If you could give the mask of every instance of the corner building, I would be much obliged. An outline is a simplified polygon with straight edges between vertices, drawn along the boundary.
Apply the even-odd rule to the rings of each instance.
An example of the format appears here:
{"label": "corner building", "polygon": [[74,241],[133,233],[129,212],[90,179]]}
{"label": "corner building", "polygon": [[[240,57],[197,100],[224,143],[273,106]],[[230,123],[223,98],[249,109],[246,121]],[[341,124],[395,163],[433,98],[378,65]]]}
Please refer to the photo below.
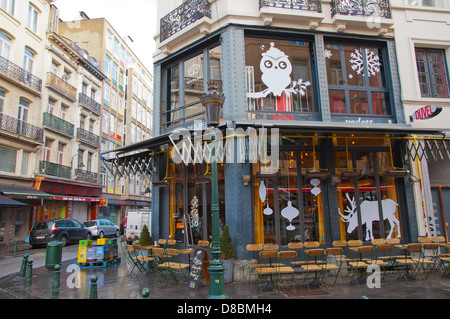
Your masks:
{"label": "corner building", "polygon": [[[389,1],[353,1],[355,6],[349,6],[346,1],[217,0],[211,3],[207,1],[193,1],[159,2],[159,32],[156,36],[154,103],[153,139],[119,149],[120,154],[114,161],[118,166],[131,167],[144,162],[154,164],[152,196],[152,233],[155,238],[176,238],[179,244],[196,244],[199,239],[210,239],[211,186],[207,179],[211,166],[205,163],[175,163],[171,154],[175,144],[168,138],[181,129],[188,129],[194,142],[194,131],[206,130],[206,119],[200,98],[207,90],[209,81],[213,79],[226,98],[219,127],[225,140],[233,146],[234,158],[229,158],[230,150],[226,149],[223,162],[218,165],[220,217],[221,228],[228,223],[237,259],[246,259],[246,245],[252,243],[275,243],[284,248],[291,241],[317,241],[329,247],[336,240],[360,239],[367,242],[374,238],[400,238],[402,242],[414,242],[419,235],[413,188],[408,178],[410,169],[404,145],[417,130],[405,119],[396,54],[395,26]],[[277,169],[273,170],[263,158],[265,154],[272,157],[273,145],[279,145]],[[419,128],[431,136],[441,133],[437,128]],[[192,148],[191,159],[200,154]],[[253,153],[262,148],[269,152]],[[258,139],[252,138],[251,132],[256,132]]]}

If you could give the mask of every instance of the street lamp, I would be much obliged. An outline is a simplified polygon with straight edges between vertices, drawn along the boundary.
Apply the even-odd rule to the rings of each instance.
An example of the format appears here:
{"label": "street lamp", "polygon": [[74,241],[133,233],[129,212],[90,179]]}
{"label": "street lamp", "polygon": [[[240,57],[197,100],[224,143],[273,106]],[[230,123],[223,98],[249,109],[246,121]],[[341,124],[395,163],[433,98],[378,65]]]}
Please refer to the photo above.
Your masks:
{"label": "street lamp", "polygon": [[[225,294],[224,279],[224,272],[225,268],[220,260],[221,251],[220,246],[220,233],[219,212],[218,189],[218,182],[217,163],[215,154],[216,144],[214,133],[211,138],[213,142],[212,157],[213,158],[211,175],[212,180],[211,191],[211,213],[212,239],[211,252],[213,260],[208,268],[210,275],[209,294],[206,298],[211,299],[228,299],[229,297]],[[208,92],[201,96],[201,102],[205,108],[207,123],[209,127],[217,128],[219,121],[221,108],[225,100],[225,96],[217,90],[217,81],[208,81]]]}

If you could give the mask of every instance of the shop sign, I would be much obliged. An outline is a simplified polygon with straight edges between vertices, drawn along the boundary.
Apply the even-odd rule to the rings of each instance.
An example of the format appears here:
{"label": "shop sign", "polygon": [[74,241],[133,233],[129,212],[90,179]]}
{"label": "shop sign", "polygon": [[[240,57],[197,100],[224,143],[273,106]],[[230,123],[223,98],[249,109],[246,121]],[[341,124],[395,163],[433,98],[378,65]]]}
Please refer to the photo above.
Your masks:
{"label": "shop sign", "polygon": [[433,105],[429,105],[421,108],[414,112],[414,117],[413,115],[414,120],[422,120],[429,119],[435,117],[441,113],[442,111],[442,107],[432,106]]}
{"label": "shop sign", "polygon": [[77,196],[98,197],[102,195],[102,189],[100,188],[88,187],[79,185],[71,184],[58,183],[56,182],[42,181],[40,188],[41,191],[53,194],[62,195]]}

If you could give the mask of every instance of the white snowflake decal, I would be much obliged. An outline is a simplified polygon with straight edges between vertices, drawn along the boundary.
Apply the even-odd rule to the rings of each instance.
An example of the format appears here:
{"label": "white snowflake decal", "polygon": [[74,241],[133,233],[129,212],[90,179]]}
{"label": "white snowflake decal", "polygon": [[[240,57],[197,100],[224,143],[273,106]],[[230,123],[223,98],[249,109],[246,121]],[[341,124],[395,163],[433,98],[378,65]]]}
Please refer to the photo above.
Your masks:
{"label": "white snowflake decal", "polygon": [[325,58],[331,58],[331,57],[333,54],[332,55],[331,50],[325,49],[324,52]]}
{"label": "white snowflake decal", "polygon": [[[375,76],[380,70],[381,63],[379,61],[379,56],[375,54],[375,51],[371,51],[366,48],[365,50],[366,54],[366,58],[368,70],[368,76]],[[364,65],[363,58],[361,50],[355,49],[355,53],[351,53],[352,60],[348,61],[352,64],[352,69],[356,71],[358,75],[362,73],[364,77]]]}

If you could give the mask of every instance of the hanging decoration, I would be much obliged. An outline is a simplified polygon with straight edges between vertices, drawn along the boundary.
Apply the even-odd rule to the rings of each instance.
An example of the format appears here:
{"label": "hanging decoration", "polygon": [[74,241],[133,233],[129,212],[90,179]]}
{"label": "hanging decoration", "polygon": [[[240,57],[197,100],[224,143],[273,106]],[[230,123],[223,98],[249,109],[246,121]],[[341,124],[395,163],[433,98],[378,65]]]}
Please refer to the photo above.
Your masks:
{"label": "hanging decoration", "polygon": [[199,225],[198,205],[198,200],[197,196],[194,196],[191,201],[191,206],[192,206],[190,214],[191,222],[191,227],[193,228],[197,228]]}
{"label": "hanging decoration", "polygon": [[[380,62],[379,57],[375,52],[370,50],[366,48],[365,51],[367,68],[367,72],[368,76],[375,76],[380,70],[381,63]],[[352,59],[350,59],[351,67],[358,75],[362,74],[363,76],[365,75],[364,70],[364,65],[363,54],[361,49],[355,49],[355,52],[351,54]]]}
{"label": "hanging decoration", "polygon": [[296,229],[296,227],[292,225],[292,220],[300,215],[300,214],[299,210],[292,206],[292,203],[289,199],[288,204],[288,206],[281,211],[281,215],[285,218],[289,220],[290,224],[285,228],[289,231],[292,231]]}
{"label": "hanging decoration", "polygon": [[321,182],[320,181],[319,179],[311,179],[310,184],[314,187],[311,190],[311,192],[313,195],[317,197],[321,192],[321,189],[316,186],[319,186]]}

